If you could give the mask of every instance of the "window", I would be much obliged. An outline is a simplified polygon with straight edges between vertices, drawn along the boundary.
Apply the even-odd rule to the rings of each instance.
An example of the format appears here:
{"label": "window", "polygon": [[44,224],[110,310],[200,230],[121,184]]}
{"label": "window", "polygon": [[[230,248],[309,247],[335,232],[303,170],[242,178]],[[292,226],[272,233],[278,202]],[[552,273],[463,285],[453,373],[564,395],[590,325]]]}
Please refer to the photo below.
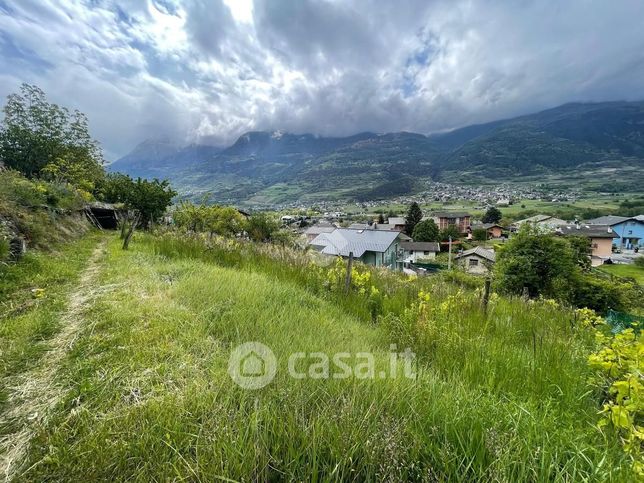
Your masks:
{"label": "window", "polygon": [[424,251],[423,253],[424,255],[428,255],[431,253],[428,251]]}
{"label": "window", "polygon": [[469,261],[469,266],[471,267],[478,266],[479,262],[479,260],[474,258],[470,258]]}

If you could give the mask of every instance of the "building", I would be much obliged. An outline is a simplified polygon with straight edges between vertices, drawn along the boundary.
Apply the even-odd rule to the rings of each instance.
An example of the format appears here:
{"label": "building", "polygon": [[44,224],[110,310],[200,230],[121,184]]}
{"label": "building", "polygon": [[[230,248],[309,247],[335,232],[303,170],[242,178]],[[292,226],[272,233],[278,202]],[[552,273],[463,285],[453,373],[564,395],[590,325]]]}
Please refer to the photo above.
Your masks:
{"label": "building", "polygon": [[379,267],[385,267],[396,269],[402,265],[400,246],[402,233],[396,231],[384,230],[358,230],[346,228],[339,228],[330,233],[322,233],[309,243],[322,253],[328,255],[348,257],[351,252],[355,259],[367,264]]}
{"label": "building", "polygon": [[597,266],[601,265],[612,256],[612,251],[613,239],[618,238],[618,236],[609,225],[568,224],[557,228],[556,233],[565,236],[584,236],[590,239],[591,247],[591,252],[590,256],[592,266]]}
{"label": "building", "polygon": [[[364,223],[353,223],[347,228],[358,230],[370,230],[393,231],[402,232],[403,230],[399,227],[401,226],[389,223],[370,223],[372,224]],[[411,240],[411,238],[404,235],[407,239]]]}
{"label": "building", "polygon": [[503,233],[503,227],[497,224],[491,223],[482,223],[476,224],[471,225],[471,233],[475,230],[482,229],[486,230],[487,234],[487,239],[501,238]]}
{"label": "building", "polygon": [[550,215],[542,215],[540,214],[515,222],[513,226],[518,229],[523,225],[527,223],[548,230],[553,231],[559,226],[567,224],[568,222]]}
{"label": "building", "polygon": [[476,274],[487,274],[491,269],[494,264],[496,259],[494,251],[478,246],[474,248],[463,252],[456,256],[456,259],[463,269],[469,273]]}
{"label": "building", "polygon": [[403,251],[403,261],[406,263],[421,263],[424,261],[430,261],[436,259],[436,253],[440,252],[440,244],[436,242],[423,242],[401,241],[400,246]]}
{"label": "building", "polygon": [[405,229],[405,225],[406,221],[405,217],[389,217],[387,221],[388,221],[388,226],[389,224],[392,228],[391,229],[399,231],[403,231]]}
{"label": "building", "polygon": [[433,219],[440,230],[444,229],[453,224],[458,229],[460,234],[465,234],[470,226],[471,222],[471,214],[460,212],[438,212],[431,215],[429,218]]}
{"label": "building", "polygon": [[606,225],[611,227],[618,237],[612,240],[613,246],[629,250],[638,247],[644,247],[644,214],[634,217],[608,216],[604,216],[587,221],[587,225]]}
{"label": "building", "polygon": [[330,233],[334,231],[337,227],[330,225],[315,225],[308,228],[303,232],[306,237],[308,242],[310,242],[317,237],[320,233]]}

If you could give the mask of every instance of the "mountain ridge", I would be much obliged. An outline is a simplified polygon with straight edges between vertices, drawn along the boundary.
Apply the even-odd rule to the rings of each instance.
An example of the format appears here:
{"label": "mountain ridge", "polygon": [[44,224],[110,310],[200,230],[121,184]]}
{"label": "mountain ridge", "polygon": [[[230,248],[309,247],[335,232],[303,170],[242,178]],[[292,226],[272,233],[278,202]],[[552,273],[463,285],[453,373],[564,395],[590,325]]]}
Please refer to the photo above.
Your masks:
{"label": "mountain ridge", "polygon": [[[243,134],[231,145],[223,148],[201,145],[178,147],[166,143],[156,147],[150,142],[141,143],[133,152],[116,161],[109,168],[144,177],[168,177],[186,197],[212,191],[216,200],[262,202],[304,199],[352,199],[377,198],[384,193],[410,194],[421,188],[423,180],[493,180],[619,167],[644,168],[644,101],[615,101],[598,103],[569,103],[532,114],[467,126],[444,133],[428,135],[406,131],[386,133],[363,132],[343,137],[326,137],[307,133],[295,134],[284,131],[251,131]],[[396,181],[400,179],[401,189],[394,189]]]}

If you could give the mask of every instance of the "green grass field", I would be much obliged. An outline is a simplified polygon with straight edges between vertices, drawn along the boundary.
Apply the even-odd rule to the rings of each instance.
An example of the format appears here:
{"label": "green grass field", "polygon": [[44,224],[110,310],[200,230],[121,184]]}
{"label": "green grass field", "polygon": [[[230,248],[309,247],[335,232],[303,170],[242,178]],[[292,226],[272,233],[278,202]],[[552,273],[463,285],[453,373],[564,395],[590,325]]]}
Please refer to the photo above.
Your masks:
{"label": "green grass field", "polygon": [[623,264],[614,264],[612,265],[603,265],[597,268],[606,273],[621,277],[626,277],[635,279],[640,285],[644,285],[644,267],[633,264],[629,265]]}
{"label": "green grass field", "polygon": [[[480,308],[480,292],[438,277],[410,282],[383,273],[372,281],[385,294],[384,310],[390,314],[374,323],[364,296],[326,289],[320,273],[285,251],[224,242],[209,249],[195,241],[137,235],[129,252],[122,251],[117,237],[93,235],[55,256],[41,257],[12,278],[17,294],[38,285],[48,294],[20,312],[0,319],[2,346],[17,349],[1,352],[3,404],[0,408],[0,433],[10,442],[24,427],[28,428],[24,454],[10,466],[13,481],[326,481],[330,480],[373,481],[628,481],[630,469],[615,437],[598,429],[596,395],[589,389],[586,356],[593,349],[592,334],[575,326],[571,310],[494,296],[487,317]],[[388,367],[392,342],[401,350],[408,345],[417,353],[417,378],[294,379],[287,374],[287,358],[293,352],[371,352],[378,372]],[[271,347],[278,360],[277,377],[265,388],[254,391],[237,387],[227,374],[228,358],[235,345],[257,340]],[[44,416],[22,411],[22,417],[7,418],[17,406],[29,409],[31,403],[14,394],[23,377],[36,374],[44,385],[35,400],[53,400]],[[409,325],[408,312],[420,288],[428,293],[428,316]],[[73,334],[56,323],[72,311],[79,329]],[[49,381],[39,368],[57,356]],[[65,293],[73,300],[64,306]]]}

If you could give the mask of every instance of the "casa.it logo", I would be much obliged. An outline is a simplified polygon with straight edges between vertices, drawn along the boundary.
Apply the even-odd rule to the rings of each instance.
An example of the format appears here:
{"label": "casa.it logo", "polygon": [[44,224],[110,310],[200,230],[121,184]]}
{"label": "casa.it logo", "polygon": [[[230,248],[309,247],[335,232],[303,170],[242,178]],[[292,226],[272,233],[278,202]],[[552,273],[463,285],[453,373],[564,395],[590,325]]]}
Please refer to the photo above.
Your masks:
{"label": "casa.it logo", "polygon": [[229,375],[236,384],[245,389],[261,389],[270,383],[275,376],[277,368],[277,361],[275,355],[269,347],[259,342],[247,342],[236,347],[231,353],[229,358],[228,371]]}

